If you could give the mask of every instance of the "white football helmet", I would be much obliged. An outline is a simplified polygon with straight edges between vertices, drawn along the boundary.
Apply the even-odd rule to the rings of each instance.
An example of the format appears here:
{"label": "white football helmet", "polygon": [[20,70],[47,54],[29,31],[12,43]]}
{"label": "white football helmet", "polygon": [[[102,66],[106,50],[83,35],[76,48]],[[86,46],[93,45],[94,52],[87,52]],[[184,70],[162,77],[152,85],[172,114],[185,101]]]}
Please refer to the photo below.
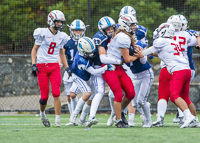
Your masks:
{"label": "white football helmet", "polygon": [[180,31],[182,27],[182,22],[179,16],[177,15],[173,15],[169,17],[167,21],[167,23],[169,23],[173,25],[175,29],[175,31]]}
{"label": "white football helmet", "polygon": [[183,15],[178,15],[180,18],[182,22],[182,27],[181,31],[185,31],[188,27],[187,26],[188,21],[187,20]]}
{"label": "white football helmet", "polygon": [[78,40],[78,45],[77,47],[80,54],[81,55],[86,58],[93,58],[95,55],[96,46],[94,42],[91,38],[87,37],[83,37]]}
{"label": "white football helmet", "polygon": [[125,14],[130,14],[134,16],[135,18],[136,16],[136,12],[134,8],[130,6],[124,6],[121,10],[119,16],[120,17]]}
{"label": "white football helmet", "polygon": [[[64,15],[61,11],[57,10],[55,10],[51,11],[48,15],[47,22],[49,26],[54,28],[56,30],[62,30],[64,28],[66,20],[65,21],[65,16]],[[55,22],[56,21],[62,21],[62,23],[61,27],[56,27]]]}
{"label": "white football helmet", "polygon": [[173,25],[169,23],[162,23],[158,28],[158,38],[162,38],[166,37],[169,38],[173,38],[174,37],[175,29]]}
{"label": "white football helmet", "polygon": [[[86,26],[85,25],[81,20],[77,19],[73,21],[70,25],[71,26],[67,25],[69,28],[70,33],[70,37],[71,37],[76,40],[79,40],[80,38],[85,36]],[[74,34],[73,30],[82,30],[82,34]]]}
{"label": "white football helmet", "polygon": [[107,35],[106,31],[104,30],[111,26],[115,27],[114,28],[114,30],[116,30],[116,26],[115,22],[111,17],[105,16],[101,18],[98,23],[98,28],[102,34]]}
{"label": "white football helmet", "polygon": [[137,21],[136,17],[132,16],[134,15],[128,14],[124,14],[126,15],[122,15],[118,20],[119,29],[125,30],[126,31],[130,33],[132,33],[132,29],[130,28],[131,24],[135,24],[139,22]]}

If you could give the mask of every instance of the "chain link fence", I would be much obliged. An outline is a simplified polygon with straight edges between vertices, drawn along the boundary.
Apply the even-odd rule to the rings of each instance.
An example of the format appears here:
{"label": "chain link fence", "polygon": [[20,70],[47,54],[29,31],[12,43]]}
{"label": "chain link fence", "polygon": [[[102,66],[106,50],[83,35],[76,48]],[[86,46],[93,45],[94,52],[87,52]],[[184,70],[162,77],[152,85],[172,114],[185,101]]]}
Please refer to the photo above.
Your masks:
{"label": "chain link fence", "polygon": [[[86,25],[90,25],[86,31],[86,35],[92,38],[94,34],[98,31],[98,22],[101,17],[106,16],[110,16],[117,22],[121,8],[129,5],[135,8],[139,24],[144,26],[148,29],[147,36],[149,43],[152,39],[152,33],[161,23],[166,22],[169,16],[177,14],[182,14],[187,18],[189,29],[200,31],[200,0],[194,0],[146,0],[98,0],[0,0],[0,59],[0,111],[39,111],[39,104],[40,92],[37,79],[31,76],[31,59],[30,54],[34,43],[33,34],[34,29],[41,27],[47,27],[47,16],[49,12],[56,9],[60,10],[65,14],[66,20],[66,24],[70,25],[71,22],[75,19],[81,19]],[[193,53],[193,57],[196,68],[195,78],[191,84],[190,93],[190,97],[198,110],[200,107],[200,55],[199,50],[194,48]],[[160,70],[160,66],[159,65],[160,61],[157,57],[149,61],[152,65],[154,71],[155,77],[148,100],[152,104],[151,109],[156,111],[156,105],[158,94],[157,90],[158,88],[158,78]],[[107,94],[108,90],[106,84],[106,90],[105,95],[100,104],[99,112],[110,111],[110,107]],[[64,86],[62,82],[61,91],[62,112],[67,112],[67,99],[64,93]],[[49,112],[53,112],[53,98],[50,92],[47,108]],[[169,106],[169,110],[175,110],[175,107],[170,101]],[[69,30],[67,26],[62,30],[69,35]],[[62,77],[64,73],[64,69],[62,69]],[[80,97],[81,93],[77,96]]]}

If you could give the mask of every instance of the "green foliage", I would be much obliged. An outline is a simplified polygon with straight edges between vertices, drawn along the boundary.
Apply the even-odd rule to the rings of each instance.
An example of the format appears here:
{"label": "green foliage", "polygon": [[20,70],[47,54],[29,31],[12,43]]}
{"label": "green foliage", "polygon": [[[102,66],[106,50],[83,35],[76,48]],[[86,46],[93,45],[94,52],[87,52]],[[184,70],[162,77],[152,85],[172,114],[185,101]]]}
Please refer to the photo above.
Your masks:
{"label": "green foliage", "polygon": [[[66,24],[70,25],[72,21],[76,19],[81,19],[88,26],[88,0],[29,0],[0,0],[0,19],[1,35],[0,44],[13,43],[17,45],[23,44],[25,42],[33,42],[32,34],[35,28],[40,27],[47,27],[47,16],[49,12],[56,9],[61,10],[65,14],[66,20]],[[186,0],[186,2],[181,4],[181,6],[184,5],[184,11],[180,11],[181,7],[177,5],[172,7],[171,4],[173,4],[173,0],[170,0],[170,4],[163,0],[128,0],[124,1],[120,0],[90,0],[90,10],[91,14],[90,33],[91,31],[90,38],[98,31],[98,22],[101,17],[105,16],[109,16],[113,18],[117,24],[121,7],[129,5],[135,8],[137,15],[137,19],[140,25],[142,25],[146,27],[148,31],[147,34],[147,39],[152,39],[152,34],[155,28],[157,28],[161,23],[166,22],[169,16],[180,13],[181,14],[186,14],[186,18],[190,21],[189,26],[194,29],[197,29],[200,24],[200,17],[199,19],[200,11],[199,0]],[[69,32],[67,25],[63,30],[69,34]],[[178,13],[173,7],[177,8],[179,11]]]}

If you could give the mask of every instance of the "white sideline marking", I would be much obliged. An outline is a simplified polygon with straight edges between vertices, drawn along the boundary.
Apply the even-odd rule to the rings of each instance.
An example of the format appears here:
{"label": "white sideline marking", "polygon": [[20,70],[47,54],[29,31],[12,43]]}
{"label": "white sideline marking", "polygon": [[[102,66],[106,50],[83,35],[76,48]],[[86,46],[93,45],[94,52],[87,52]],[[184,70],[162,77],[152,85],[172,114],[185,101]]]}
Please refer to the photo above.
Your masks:
{"label": "white sideline marking", "polygon": [[[42,125],[42,123],[40,124],[26,124],[28,123],[24,124],[19,124],[5,123],[0,123],[0,125],[22,125],[26,126],[31,125],[35,126],[36,125]],[[98,123],[97,126],[98,124],[101,125],[106,125],[108,123]],[[175,125],[177,123],[163,123],[166,124],[171,124]],[[65,125],[67,123],[61,123],[61,125]],[[141,123],[134,123],[137,124],[143,124]]]}

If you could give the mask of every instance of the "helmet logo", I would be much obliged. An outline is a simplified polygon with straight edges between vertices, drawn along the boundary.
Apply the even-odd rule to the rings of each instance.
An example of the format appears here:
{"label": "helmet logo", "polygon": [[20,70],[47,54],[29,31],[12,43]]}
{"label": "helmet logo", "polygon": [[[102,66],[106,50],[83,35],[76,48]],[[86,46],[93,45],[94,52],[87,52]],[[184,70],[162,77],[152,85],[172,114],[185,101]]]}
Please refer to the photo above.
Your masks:
{"label": "helmet logo", "polygon": [[50,16],[54,19],[53,15],[50,13]]}
{"label": "helmet logo", "polygon": [[123,16],[124,19],[130,22],[130,20],[128,18],[124,17]]}

